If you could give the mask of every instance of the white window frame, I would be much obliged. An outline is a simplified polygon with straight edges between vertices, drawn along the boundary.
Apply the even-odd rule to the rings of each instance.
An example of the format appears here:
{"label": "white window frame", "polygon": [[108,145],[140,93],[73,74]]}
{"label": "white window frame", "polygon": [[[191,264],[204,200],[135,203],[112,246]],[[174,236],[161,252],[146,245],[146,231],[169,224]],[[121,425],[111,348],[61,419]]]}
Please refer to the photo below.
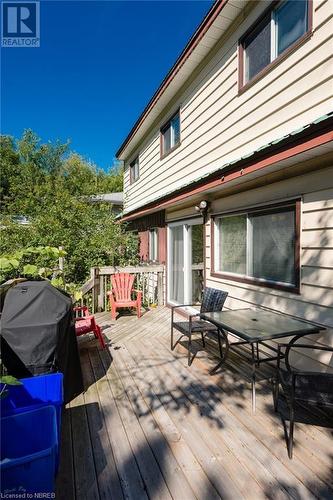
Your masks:
{"label": "white window frame", "polygon": [[[158,262],[158,228],[150,228],[149,231],[148,252],[148,258],[150,262]],[[154,252],[151,251],[154,249]],[[155,255],[152,254],[154,253]]]}
{"label": "white window frame", "polygon": [[[251,219],[251,215],[254,213],[260,214],[262,212],[269,212],[270,210],[274,211],[275,207],[266,206],[254,210],[250,208],[247,210],[240,212],[222,214],[213,217],[214,245],[214,253],[213,272],[219,275],[228,276],[232,279],[233,277],[251,281],[255,284],[258,283],[280,286],[290,288],[291,290],[298,287],[297,278],[295,283],[283,282],[270,280],[263,278],[254,277],[249,273],[253,273],[253,261],[252,257],[253,253],[253,231]],[[219,220],[236,216],[242,216],[240,215],[246,216],[246,274],[234,273],[222,270],[220,267],[220,256],[221,254],[219,232]],[[281,212],[286,209],[293,207],[296,211],[296,205],[293,203],[285,203],[287,204],[280,207]],[[297,227],[295,225],[295,232],[297,231]]]}

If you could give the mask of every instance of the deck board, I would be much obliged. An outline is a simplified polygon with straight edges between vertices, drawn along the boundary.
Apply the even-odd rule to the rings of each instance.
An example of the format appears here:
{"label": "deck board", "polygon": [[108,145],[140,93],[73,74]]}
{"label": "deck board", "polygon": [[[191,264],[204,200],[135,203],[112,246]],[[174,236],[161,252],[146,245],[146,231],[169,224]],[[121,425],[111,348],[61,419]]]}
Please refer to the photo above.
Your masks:
{"label": "deck board", "polygon": [[[219,436],[226,442],[233,454],[239,458],[242,467],[246,466],[251,472],[253,476],[271,483],[275,478],[286,477],[286,472],[283,468],[281,463],[270,455],[268,450],[250,433],[246,432],[246,428],[239,425],[235,427],[235,421],[231,412],[225,405],[221,408],[219,397],[216,392],[216,388],[211,381],[207,381],[207,389],[203,392],[201,388],[202,380],[198,380],[193,390],[193,382],[189,388],[185,383],[184,389],[189,396],[192,403],[200,406],[200,413],[217,422],[221,422],[224,431]],[[251,453],[254,446],[256,449],[256,454]],[[237,475],[238,468],[234,470],[234,477]],[[298,484],[300,490],[302,485]],[[285,487],[281,486],[282,491]]]}
{"label": "deck board", "polygon": [[62,431],[60,443],[61,455],[61,459],[59,467],[57,482],[58,487],[57,492],[57,498],[60,500],[75,499],[75,490],[74,467],[72,448],[72,439],[71,424],[70,409],[66,408],[63,412],[62,419]]}
{"label": "deck board", "polygon": [[[254,477],[258,479],[261,475],[267,481],[271,482],[277,480],[281,488],[287,488],[290,474],[288,468],[289,460],[285,455],[285,447],[283,442],[272,439],[268,432],[266,420],[261,418],[258,410],[254,418],[248,418],[252,407],[248,404],[248,413],[239,410],[240,404],[231,402],[227,404],[225,399],[221,400],[221,394],[217,393],[215,385],[207,376],[203,378],[202,373],[198,373],[199,378],[195,390],[187,390],[187,384],[183,384],[184,389],[190,394],[192,402],[201,406],[201,411],[206,412],[208,418],[220,418],[225,430],[220,435],[241,462],[243,467],[248,467]],[[296,456],[292,464],[294,474],[292,486],[296,486],[304,499],[306,492],[301,481],[296,479],[300,474],[300,467],[303,472],[303,477],[298,479],[306,480],[310,471],[298,463]],[[201,383],[206,381],[206,391],[202,394]],[[274,449],[274,454],[271,453],[270,449]],[[245,403],[242,401],[242,408]]]}
{"label": "deck board", "polygon": [[[164,480],[160,469],[150,446],[141,446],[148,441],[141,426],[141,422],[137,415],[133,410],[131,403],[131,396],[128,395],[129,389],[124,381],[124,377],[120,376],[114,365],[108,370],[107,375],[113,395],[117,403],[118,410],[129,442],[136,460],[146,488],[148,496],[151,497],[170,499],[171,496]],[[101,357],[106,357],[102,352]]]}
{"label": "deck board", "polygon": [[186,342],[181,342],[173,352],[170,348],[170,310],[161,307],[146,312],[139,321],[134,315],[122,315],[114,323],[109,313],[98,313],[97,319],[109,344],[108,349],[102,351],[95,340],[88,336],[79,338],[81,361],[84,376],[85,392],[72,401],[64,413],[60,464],[56,497],[60,499],[162,499],[205,499],[318,498],[333,498],[333,426],[310,425],[315,415],[300,409],[301,422],[296,422],[294,458],[291,462],[288,458],[280,415],[274,413],[267,369],[260,370],[257,394],[257,410],[254,416],[251,411],[249,367],[239,355],[232,353],[225,368],[211,377],[209,370],[216,364],[217,348],[214,338],[208,340],[207,350],[202,350],[200,340],[192,345],[196,356],[191,368],[187,366]]}
{"label": "deck board", "polygon": [[100,395],[95,379],[92,363],[88,350],[86,348],[81,354],[81,360],[84,377],[85,387],[87,387],[85,394],[85,402],[87,406],[87,412],[95,467],[99,490],[100,498],[106,499],[111,498],[123,498],[121,485],[116,466],[112,448],[109,442],[108,429],[105,420],[105,414],[108,404],[100,411],[101,402]]}
{"label": "deck board", "polygon": [[[155,372],[149,371],[149,364],[145,366],[145,370],[143,370],[134,357],[130,357],[129,351],[124,349],[121,354],[132,376],[132,383],[136,385],[153,416],[157,425],[165,438],[169,448],[176,459],[183,473],[185,481],[180,484],[176,491],[180,497],[194,495],[194,498],[209,498],[214,499],[219,497],[215,489],[208,479],[203,469],[171,418],[169,407],[162,404],[166,393],[157,393],[162,382],[159,380],[156,387],[153,381],[156,376]],[[188,487],[184,488],[187,480]]]}

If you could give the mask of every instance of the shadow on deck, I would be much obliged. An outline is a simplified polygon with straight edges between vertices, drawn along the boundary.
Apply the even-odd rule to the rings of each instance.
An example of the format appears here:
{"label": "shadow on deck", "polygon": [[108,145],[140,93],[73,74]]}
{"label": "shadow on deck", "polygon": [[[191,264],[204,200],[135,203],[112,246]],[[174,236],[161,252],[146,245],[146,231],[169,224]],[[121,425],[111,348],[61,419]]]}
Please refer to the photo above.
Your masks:
{"label": "shadow on deck", "polygon": [[124,498],[141,499],[163,499],[264,498],[333,498],[333,455],[332,424],[320,413],[310,414],[300,409],[296,427],[294,459],[288,460],[281,417],[274,413],[270,385],[264,374],[257,392],[257,412],[252,416],[249,380],[250,370],[242,359],[232,353],[224,370],[213,376],[207,372],[217,363],[214,339],[209,342],[209,352],[199,350],[191,367],[187,368],[187,352],[183,344],[171,353],[169,343],[170,311],[164,307],[148,311],[139,321],[134,315],[123,315],[113,323],[109,313],[102,313],[96,316],[105,336],[109,339],[109,350],[101,351],[95,340],[80,338],[81,359],[86,391],[72,402],[64,412],[61,461],[58,479],[57,498],[65,499],[100,498],[116,500]]}

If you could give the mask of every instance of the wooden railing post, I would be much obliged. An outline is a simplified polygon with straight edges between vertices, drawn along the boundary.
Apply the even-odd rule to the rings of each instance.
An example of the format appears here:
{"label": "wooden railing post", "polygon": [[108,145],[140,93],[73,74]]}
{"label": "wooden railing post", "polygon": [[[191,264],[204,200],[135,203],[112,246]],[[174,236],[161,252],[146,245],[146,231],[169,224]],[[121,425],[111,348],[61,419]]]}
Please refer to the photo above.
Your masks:
{"label": "wooden railing post", "polygon": [[98,309],[98,304],[99,284],[99,269],[98,267],[94,267],[92,268],[91,269],[91,278],[92,276],[94,282],[92,290],[92,309],[93,315]]}
{"label": "wooden railing post", "polygon": [[103,310],[104,310],[104,297],[106,293],[106,291],[104,288],[104,276],[99,276],[98,279],[98,291],[97,304],[98,310],[99,312]]}

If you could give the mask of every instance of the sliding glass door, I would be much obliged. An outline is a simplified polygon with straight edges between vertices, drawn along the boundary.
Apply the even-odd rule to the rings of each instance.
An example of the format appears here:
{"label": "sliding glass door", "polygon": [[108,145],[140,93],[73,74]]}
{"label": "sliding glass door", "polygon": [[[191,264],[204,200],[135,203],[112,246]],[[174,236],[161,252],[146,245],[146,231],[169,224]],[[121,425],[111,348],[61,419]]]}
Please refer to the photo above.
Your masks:
{"label": "sliding glass door", "polygon": [[191,219],[191,220],[172,223],[168,224],[168,302],[172,304],[181,304],[199,302],[201,297],[203,282],[203,227],[201,219]]}
{"label": "sliding glass door", "polygon": [[185,242],[184,233],[184,229],[182,225],[178,225],[169,228],[170,259],[169,260],[169,284],[168,288],[170,301],[174,303],[184,303],[184,287],[185,283],[184,276],[184,240]]}

